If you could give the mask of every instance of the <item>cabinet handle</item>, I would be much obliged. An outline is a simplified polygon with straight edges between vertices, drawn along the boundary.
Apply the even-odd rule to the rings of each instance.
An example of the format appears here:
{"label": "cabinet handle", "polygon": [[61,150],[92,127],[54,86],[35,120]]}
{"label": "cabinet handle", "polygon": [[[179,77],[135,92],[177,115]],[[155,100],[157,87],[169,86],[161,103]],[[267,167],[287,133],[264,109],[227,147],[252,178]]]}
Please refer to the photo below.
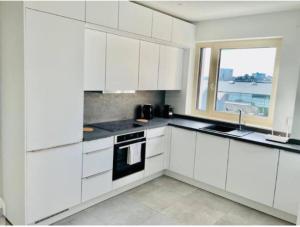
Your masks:
{"label": "cabinet handle", "polygon": [[88,180],[87,179],[95,177],[99,175],[102,175],[112,170],[111,169],[98,173],[82,178],[84,179]]}
{"label": "cabinet handle", "polygon": [[162,138],[166,135],[160,135],[158,136],[147,138],[147,140],[151,140],[161,138]]}
{"label": "cabinet handle", "polygon": [[98,150],[92,151],[85,153],[83,154],[87,155],[92,154],[98,152],[100,152],[107,149],[111,148],[113,147],[105,147],[107,148],[103,148]]}

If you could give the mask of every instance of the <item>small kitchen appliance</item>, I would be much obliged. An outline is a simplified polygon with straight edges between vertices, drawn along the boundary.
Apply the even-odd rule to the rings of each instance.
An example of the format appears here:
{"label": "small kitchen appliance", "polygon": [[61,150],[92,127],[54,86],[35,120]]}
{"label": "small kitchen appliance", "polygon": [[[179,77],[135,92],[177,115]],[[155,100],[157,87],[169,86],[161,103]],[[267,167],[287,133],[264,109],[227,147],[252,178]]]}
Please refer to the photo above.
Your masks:
{"label": "small kitchen appliance", "polygon": [[153,117],[153,106],[150,104],[145,104],[143,107],[143,111],[144,119],[151,120]]}

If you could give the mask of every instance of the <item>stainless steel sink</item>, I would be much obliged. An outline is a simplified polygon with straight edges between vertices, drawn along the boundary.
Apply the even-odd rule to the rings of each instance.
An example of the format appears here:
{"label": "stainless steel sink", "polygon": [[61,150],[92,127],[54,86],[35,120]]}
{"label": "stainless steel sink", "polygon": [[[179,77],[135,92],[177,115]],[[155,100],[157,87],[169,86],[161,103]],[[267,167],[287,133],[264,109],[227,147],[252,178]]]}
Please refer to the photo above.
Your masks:
{"label": "stainless steel sink", "polygon": [[253,132],[245,130],[240,130],[233,127],[220,125],[211,125],[213,126],[204,127],[206,128],[201,128],[201,130],[204,130],[218,133],[223,134],[225,134],[237,137],[242,137],[251,133]]}

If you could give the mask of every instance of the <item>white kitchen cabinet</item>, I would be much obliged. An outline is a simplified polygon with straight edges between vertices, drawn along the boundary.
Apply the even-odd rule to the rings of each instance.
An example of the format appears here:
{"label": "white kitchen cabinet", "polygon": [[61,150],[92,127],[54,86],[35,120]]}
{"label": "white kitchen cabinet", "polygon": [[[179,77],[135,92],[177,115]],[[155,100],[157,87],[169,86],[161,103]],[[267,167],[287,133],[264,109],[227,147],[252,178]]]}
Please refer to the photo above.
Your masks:
{"label": "white kitchen cabinet", "polygon": [[152,19],[152,10],[143,6],[137,4],[132,2],[126,1],[120,1],[119,4],[119,29],[141,35],[147,36],[151,37]]}
{"label": "white kitchen cabinet", "polygon": [[112,190],[112,170],[110,170],[99,174],[84,178],[82,181],[82,202],[84,202],[97,197]]}
{"label": "white kitchen cabinet", "polygon": [[83,59],[84,53],[83,49],[84,39],[84,23],[66,18],[36,11],[27,9],[26,12],[25,37],[26,41],[25,46],[25,58],[26,116],[27,150],[37,150],[79,142],[82,140],[83,115]]}
{"label": "white kitchen cabinet", "polygon": [[113,28],[117,28],[118,26],[118,1],[86,1],[86,22],[88,23],[92,23],[104,26]]}
{"label": "white kitchen cabinet", "polygon": [[140,47],[140,51],[139,72],[139,90],[157,90],[158,82],[158,77],[159,55],[159,46],[158,44],[142,41],[141,40]]}
{"label": "white kitchen cabinet", "polygon": [[27,190],[27,223],[31,223],[55,214],[80,203],[81,201],[81,182],[82,160],[82,143],[72,145],[64,146],[50,149],[32,152],[27,152],[27,176],[26,180]]}
{"label": "white kitchen cabinet", "polygon": [[107,45],[106,68],[106,90],[137,90],[138,86],[138,76],[139,54],[139,41],[134,39],[119,36],[111,34],[107,34]]}
{"label": "white kitchen cabinet", "polygon": [[160,127],[162,128],[149,129],[147,132],[147,138],[146,153],[146,158],[158,155],[164,153],[166,147],[165,144],[165,127]]}
{"label": "white kitchen cabinet", "polygon": [[281,150],[280,154],[276,188],[274,204],[274,208],[284,211],[291,214],[296,215],[300,204],[300,154]]}
{"label": "white kitchen cabinet", "polygon": [[182,175],[192,178],[193,177],[194,167],[195,152],[196,142],[196,133],[193,131],[177,128],[173,127],[172,130],[171,146],[170,163],[170,170]]}
{"label": "white kitchen cabinet", "polygon": [[83,171],[82,175],[83,177],[87,177],[93,175],[109,170],[111,170],[113,166],[113,147],[110,148],[102,149],[85,153],[83,155]]}
{"label": "white kitchen cabinet", "polygon": [[164,168],[164,158],[163,154],[158,154],[160,155],[153,156],[149,158],[146,158],[145,163],[145,177],[150,176],[163,170]]}
{"label": "white kitchen cabinet", "polygon": [[229,139],[202,133],[197,133],[197,141],[196,150],[195,165],[194,178],[200,181],[225,190],[226,178],[228,157],[229,143]]}
{"label": "white kitchen cabinet", "polygon": [[157,11],[153,11],[153,16],[152,33],[152,37],[155,38],[167,41],[171,41],[172,27],[172,20],[173,20],[171,16],[161,13]]}
{"label": "white kitchen cabinet", "polygon": [[85,20],[85,1],[25,1],[25,7],[41,11],[59,15],[62,16],[71,18],[83,21]]}
{"label": "white kitchen cabinet", "polygon": [[183,54],[183,49],[173,47],[160,45],[160,57],[159,68],[158,89],[161,90],[180,90],[182,85],[182,76]]}
{"label": "white kitchen cabinet", "polygon": [[85,29],[85,36],[84,59],[84,91],[99,91],[104,90],[105,86],[105,75],[106,53],[106,33],[89,29]]}
{"label": "white kitchen cabinet", "polygon": [[230,144],[229,157],[227,179],[226,190],[249,199],[269,206],[273,205],[274,194],[275,188],[279,150],[237,141],[231,139]]}
{"label": "white kitchen cabinet", "polygon": [[184,45],[193,45],[195,41],[195,27],[194,25],[179,19],[173,18],[172,37],[172,42]]}

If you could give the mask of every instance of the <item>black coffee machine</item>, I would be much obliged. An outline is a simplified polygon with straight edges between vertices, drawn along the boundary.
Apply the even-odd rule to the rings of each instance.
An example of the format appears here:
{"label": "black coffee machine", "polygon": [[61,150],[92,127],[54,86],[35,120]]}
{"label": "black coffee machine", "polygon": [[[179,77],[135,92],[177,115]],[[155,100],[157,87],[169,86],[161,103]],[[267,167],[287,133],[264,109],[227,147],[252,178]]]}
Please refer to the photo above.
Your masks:
{"label": "black coffee machine", "polygon": [[144,105],[138,105],[136,108],[136,119],[144,119],[149,120],[153,119],[154,115],[154,110],[152,105],[150,104],[146,104]]}

